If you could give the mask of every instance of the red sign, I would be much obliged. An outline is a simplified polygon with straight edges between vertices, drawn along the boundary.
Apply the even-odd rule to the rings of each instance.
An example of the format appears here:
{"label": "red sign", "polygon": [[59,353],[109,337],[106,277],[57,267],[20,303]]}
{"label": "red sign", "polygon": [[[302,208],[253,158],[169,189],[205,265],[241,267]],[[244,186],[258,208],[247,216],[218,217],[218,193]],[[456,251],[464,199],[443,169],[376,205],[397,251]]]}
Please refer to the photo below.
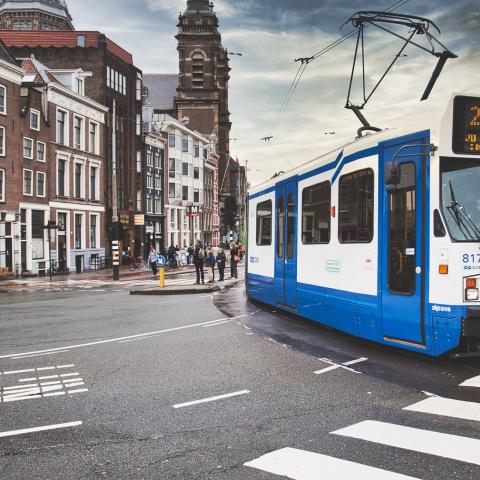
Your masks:
{"label": "red sign", "polygon": [[198,206],[187,206],[186,209],[186,215],[189,217],[198,217],[200,214],[200,207]]}

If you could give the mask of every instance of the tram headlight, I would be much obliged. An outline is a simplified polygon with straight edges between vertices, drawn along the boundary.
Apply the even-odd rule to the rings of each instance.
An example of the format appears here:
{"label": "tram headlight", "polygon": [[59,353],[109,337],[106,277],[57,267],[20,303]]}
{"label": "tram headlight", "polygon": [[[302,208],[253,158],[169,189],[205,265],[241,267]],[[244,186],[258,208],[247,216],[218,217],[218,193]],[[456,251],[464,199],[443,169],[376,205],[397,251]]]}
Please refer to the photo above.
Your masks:
{"label": "tram headlight", "polygon": [[468,288],[467,287],[465,296],[467,301],[478,301],[479,299],[479,289],[477,288]]}

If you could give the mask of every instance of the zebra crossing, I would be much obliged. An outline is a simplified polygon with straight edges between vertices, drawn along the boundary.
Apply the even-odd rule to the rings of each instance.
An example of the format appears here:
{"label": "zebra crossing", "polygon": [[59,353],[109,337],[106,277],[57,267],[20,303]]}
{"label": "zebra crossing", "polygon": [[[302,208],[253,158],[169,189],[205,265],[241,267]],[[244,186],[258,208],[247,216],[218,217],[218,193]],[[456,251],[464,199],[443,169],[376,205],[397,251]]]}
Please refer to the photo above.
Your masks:
{"label": "zebra crossing", "polygon": [[[368,419],[329,433],[346,439],[353,439],[375,444],[462,462],[474,466],[480,466],[480,439],[438,432],[438,420],[435,421],[436,429],[428,430]],[[421,479],[363,464],[354,462],[315,452],[301,450],[287,447],[271,452],[244,464],[246,467],[296,480],[316,480],[321,477],[331,480],[355,479],[360,480],[390,480]],[[427,419],[445,417],[466,420],[476,426],[480,419],[480,403],[463,401],[429,394],[428,398],[403,408],[404,412],[414,412],[425,415]],[[461,388],[480,388],[480,376],[466,380],[460,384]]]}

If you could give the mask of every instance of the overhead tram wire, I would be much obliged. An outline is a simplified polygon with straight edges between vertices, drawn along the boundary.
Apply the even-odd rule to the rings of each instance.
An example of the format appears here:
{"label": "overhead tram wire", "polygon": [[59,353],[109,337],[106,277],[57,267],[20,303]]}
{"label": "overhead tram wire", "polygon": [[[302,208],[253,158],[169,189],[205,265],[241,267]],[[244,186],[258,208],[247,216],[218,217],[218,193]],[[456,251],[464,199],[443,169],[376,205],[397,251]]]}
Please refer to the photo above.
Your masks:
{"label": "overhead tram wire", "polygon": [[[290,85],[274,121],[272,129],[272,133],[275,133],[290,102],[299,84],[302,77],[310,63],[338,46],[350,38],[358,32],[356,30],[352,30],[316,53],[310,57],[296,59],[295,61],[300,61],[301,63]],[[388,8],[384,12],[391,12],[406,5],[411,0],[398,0]]]}

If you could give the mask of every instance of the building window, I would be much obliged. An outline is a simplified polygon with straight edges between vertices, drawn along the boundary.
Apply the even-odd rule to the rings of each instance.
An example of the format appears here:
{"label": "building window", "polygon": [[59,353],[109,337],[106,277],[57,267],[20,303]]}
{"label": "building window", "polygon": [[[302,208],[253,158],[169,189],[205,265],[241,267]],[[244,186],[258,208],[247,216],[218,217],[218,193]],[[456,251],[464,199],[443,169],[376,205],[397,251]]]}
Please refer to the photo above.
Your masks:
{"label": "building window", "polygon": [[182,152],[188,153],[189,149],[189,144],[188,139],[183,139],[182,142]]}
{"label": "building window", "polygon": [[62,197],[66,196],[66,160],[60,159],[59,159],[57,163],[57,194]]}
{"label": "building window", "polygon": [[90,214],[90,248],[94,249],[98,247],[97,234],[98,236],[98,216],[96,215]]}
{"label": "building window", "polygon": [[204,85],[204,58],[203,54],[199,53],[195,53],[192,57],[192,84],[193,88],[202,88]]}
{"label": "building window", "polygon": [[39,197],[45,197],[45,186],[46,174],[42,172],[37,172],[36,175],[36,195]]}
{"label": "building window", "polygon": [[169,198],[175,198],[175,194],[176,184],[174,183],[169,183]]}
{"label": "building window", "polygon": [[136,114],[136,135],[139,136],[140,136],[142,132],[141,127],[142,127],[141,120],[141,114]]}
{"label": "building window", "polygon": [[188,201],[188,186],[183,186],[182,189],[182,200],[184,201]]}
{"label": "building window", "polygon": [[7,112],[7,89],[4,85],[0,85],[0,114],[6,114]]}
{"label": "building window", "polygon": [[83,131],[83,120],[81,117],[75,116],[74,119],[74,147],[78,149],[81,149],[83,142],[82,143]]}
{"label": "building window", "polygon": [[160,175],[156,174],[154,180],[154,188],[157,190],[161,190],[162,188],[161,183],[161,179]]}
{"label": "building window", "polygon": [[194,167],[194,179],[199,179],[200,177],[199,172],[199,170],[200,172],[199,167]]}
{"label": "building window", "polygon": [[90,122],[89,127],[89,149],[90,153],[97,154],[98,154],[98,124],[94,123],[95,122]]}
{"label": "building window", "polygon": [[152,199],[150,194],[147,194],[146,199],[146,209],[147,213],[153,213],[152,208]]}
{"label": "building window", "polygon": [[6,182],[5,175],[5,170],[1,169],[0,170],[0,202],[5,202],[5,186]]}
{"label": "building window", "polygon": [[203,150],[203,158],[206,159],[208,158],[208,150],[209,149],[205,148]]}
{"label": "building window", "polygon": [[75,163],[74,172],[74,195],[76,199],[78,199],[83,198],[83,194],[82,196],[83,190],[83,165],[79,163]]}
{"label": "building window", "polygon": [[5,156],[6,153],[5,148],[6,137],[5,136],[5,127],[0,127],[0,156]]}
{"label": "building window", "polygon": [[32,210],[31,215],[31,224],[32,246],[32,260],[39,260],[45,257],[44,247],[45,247],[44,237],[45,239],[45,212],[42,210]]}
{"label": "building window", "polygon": [[142,171],[142,155],[141,151],[137,151],[136,166],[136,171],[137,173],[141,173]]}
{"label": "building window", "polygon": [[40,112],[36,110],[31,109],[30,116],[30,128],[33,130],[39,131],[40,129]]}
{"label": "building window", "polygon": [[170,158],[169,161],[169,178],[174,178],[176,177],[175,168],[175,160],[174,158]]}
{"label": "building window", "polygon": [[305,244],[328,244],[330,240],[331,210],[331,183],[328,181],[314,185],[303,190],[302,213],[302,242]]}
{"label": "building window", "polygon": [[169,147],[176,147],[176,137],[174,133],[169,133],[168,135]]}
{"label": "building window", "polygon": [[142,193],[141,189],[139,189],[137,190],[136,203],[137,210],[139,213],[142,209]]}
{"label": "building window", "polygon": [[194,189],[194,193],[193,198],[194,203],[199,203],[200,201],[200,194],[199,189]]}
{"label": "building window", "polygon": [[152,189],[153,188],[152,173],[147,171],[146,180],[147,178],[146,185],[148,189]]}
{"label": "building window", "polygon": [[84,48],[86,47],[86,36],[84,35],[77,35],[77,47]]}
{"label": "building window", "polygon": [[256,241],[259,246],[271,245],[272,241],[272,201],[268,200],[257,205],[256,227],[257,237]]}
{"label": "building window", "polygon": [[153,166],[153,157],[152,152],[151,150],[147,150],[146,155],[146,162],[147,166]]}
{"label": "building window", "polygon": [[161,204],[161,198],[157,196],[156,198],[155,196],[155,212],[156,214],[160,214],[162,213]]}
{"label": "building window", "polygon": [[46,161],[45,152],[46,148],[46,144],[42,142],[37,142],[37,161],[44,162]]}
{"label": "building window", "polygon": [[136,99],[137,101],[141,101],[142,99],[142,79],[137,72],[136,87]]}
{"label": "building window", "polygon": [[32,22],[20,21],[14,21],[13,24],[13,30],[32,30]]}
{"label": "building window", "polygon": [[74,223],[75,227],[74,231],[75,237],[75,249],[80,250],[78,249],[82,249],[83,241],[82,242],[83,219],[83,215],[81,214],[75,214],[74,216],[75,218]]}
{"label": "building window", "polygon": [[82,96],[84,96],[84,79],[79,77],[75,77],[74,82],[74,91],[78,94]]}
{"label": "building window", "polygon": [[90,166],[90,199],[93,200],[98,200],[97,184],[98,180],[98,167],[96,166]]}
{"label": "building window", "polygon": [[32,196],[33,194],[33,171],[31,170],[24,169],[23,172],[23,194],[28,196]]}
{"label": "building window", "polygon": [[188,167],[188,163],[184,162],[183,164],[182,162],[182,175],[187,176],[188,176],[188,172],[189,168]]}
{"label": "building window", "polygon": [[368,243],[372,241],[373,237],[374,186],[374,174],[371,169],[367,169],[342,176],[339,182],[339,239],[340,243]]}
{"label": "building window", "polygon": [[173,230],[177,230],[177,213],[175,209],[171,209],[170,212],[170,228]]}
{"label": "building window", "polygon": [[66,140],[67,136],[66,132],[66,128],[67,112],[66,112],[62,110],[57,110],[57,120],[56,139],[58,144],[62,145],[66,145]]}
{"label": "building window", "polygon": [[23,154],[24,158],[29,159],[33,159],[33,140],[25,137],[23,143]]}
{"label": "building window", "polygon": [[161,162],[161,156],[159,152],[155,152],[154,155],[154,166],[159,169],[163,168],[162,167]]}

